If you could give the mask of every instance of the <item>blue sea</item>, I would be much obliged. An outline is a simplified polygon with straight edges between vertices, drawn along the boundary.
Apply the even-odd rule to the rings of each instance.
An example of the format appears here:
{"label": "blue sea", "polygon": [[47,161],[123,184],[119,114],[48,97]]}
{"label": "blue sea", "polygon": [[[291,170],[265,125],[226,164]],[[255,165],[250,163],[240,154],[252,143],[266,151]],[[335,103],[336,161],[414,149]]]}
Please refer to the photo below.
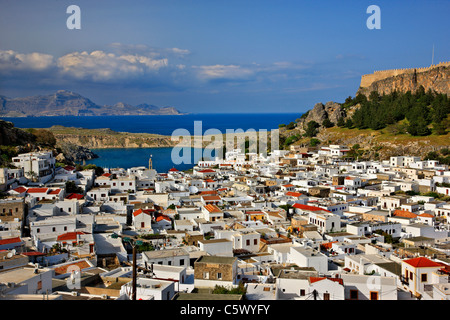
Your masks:
{"label": "blue sea", "polygon": [[[174,115],[142,116],[91,116],[85,117],[77,116],[31,117],[3,118],[4,120],[12,122],[19,128],[48,128],[54,125],[60,125],[68,127],[76,127],[92,129],[107,128],[118,132],[147,133],[170,135],[177,129],[186,129],[191,135],[199,133],[194,130],[194,121],[201,121],[201,129],[202,133],[209,129],[217,129],[225,134],[227,129],[240,129],[244,130],[253,129],[257,131],[263,129],[270,130],[277,129],[279,124],[287,124],[299,118],[302,113],[275,113],[249,114],[241,113],[239,114],[200,114]],[[174,167],[180,170],[190,169],[199,159],[194,157],[194,148],[191,152],[191,163],[185,164],[174,164],[171,159],[172,148],[141,148],[137,149],[91,149],[100,157],[86,162],[87,164],[92,163],[102,167],[111,168],[127,168],[139,166],[147,166],[150,155],[152,156],[153,168],[160,172],[165,172]]]}

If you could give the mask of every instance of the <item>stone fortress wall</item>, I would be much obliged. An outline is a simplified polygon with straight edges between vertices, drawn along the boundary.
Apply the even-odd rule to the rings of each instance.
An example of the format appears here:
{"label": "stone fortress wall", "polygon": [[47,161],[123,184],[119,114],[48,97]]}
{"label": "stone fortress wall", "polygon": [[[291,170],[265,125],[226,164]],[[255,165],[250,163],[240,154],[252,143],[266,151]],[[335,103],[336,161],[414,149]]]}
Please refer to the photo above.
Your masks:
{"label": "stone fortress wall", "polygon": [[361,82],[360,87],[364,88],[370,86],[373,82],[385,79],[391,77],[401,75],[401,74],[412,73],[415,71],[418,73],[428,71],[435,68],[440,67],[444,67],[450,66],[450,61],[446,62],[441,62],[438,64],[432,65],[428,67],[418,68],[410,68],[396,69],[376,71],[374,73],[370,74],[363,75],[361,78]]}

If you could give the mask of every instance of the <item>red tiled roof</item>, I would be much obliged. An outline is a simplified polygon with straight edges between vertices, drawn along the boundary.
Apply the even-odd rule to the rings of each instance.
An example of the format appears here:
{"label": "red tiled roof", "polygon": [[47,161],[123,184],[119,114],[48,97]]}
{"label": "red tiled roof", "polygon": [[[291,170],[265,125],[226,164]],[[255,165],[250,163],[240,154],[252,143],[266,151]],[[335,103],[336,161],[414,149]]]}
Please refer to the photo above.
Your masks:
{"label": "red tiled roof", "polygon": [[156,222],[158,222],[162,220],[167,220],[165,221],[171,222],[171,221],[170,217],[167,216],[163,214],[158,214],[155,219]]}
{"label": "red tiled roof", "polygon": [[69,264],[68,264],[55,268],[55,270],[54,270],[56,275],[59,275],[67,273],[69,267],[72,266],[76,266],[80,268],[80,270],[85,269],[91,267],[91,265],[85,261],[78,261],[80,262],[76,262]]}
{"label": "red tiled roof", "polygon": [[52,190],[47,194],[58,194],[63,190],[59,189],[54,189],[56,190]]}
{"label": "red tiled roof", "polygon": [[79,200],[85,197],[81,194],[73,193],[71,193],[65,198],[70,200],[73,199],[77,199]]}
{"label": "red tiled roof", "polygon": [[291,192],[286,192],[286,196],[287,196],[299,197],[303,194],[298,192],[293,192],[289,191]]}
{"label": "red tiled roof", "polygon": [[217,192],[213,190],[209,191],[204,191],[200,192],[200,195],[217,195]]}
{"label": "red tiled roof", "polygon": [[287,185],[283,185],[283,187],[290,188],[290,187],[294,187],[294,185],[290,184],[285,184]]}
{"label": "red tiled roof", "polygon": [[204,206],[207,211],[211,213],[221,213],[222,211],[221,209],[214,205],[210,204]]}
{"label": "red tiled roof", "polygon": [[206,201],[216,201],[221,200],[221,197],[219,196],[202,196],[202,198]]}
{"label": "red tiled roof", "polygon": [[78,231],[76,232],[70,232],[60,235],[57,237],[57,241],[62,241],[77,240],[77,235],[87,234],[84,232]]}
{"label": "red tiled roof", "polygon": [[435,217],[431,214],[427,213],[423,213],[418,216],[422,217],[429,218],[433,218]]}
{"label": "red tiled roof", "polygon": [[312,283],[324,280],[325,279],[327,279],[338,283],[342,285],[343,285],[343,279],[339,278],[335,278],[321,277],[309,277],[310,284],[311,283]]}
{"label": "red tiled roof", "polygon": [[33,252],[23,252],[22,254],[26,256],[45,256],[46,254],[41,252],[35,251],[31,251]]}
{"label": "red tiled roof", "polygon": [[64,170],[69,171],[74,171],[76,168],[72,166],[66,166],[65,165]]}
{"label": "red tiled roof", "polygon": [[134,217],[135,216],[137,216],[143,213],[149,215],[151,215],[151,213],[157,211],[154,209],[139,209],[133,212]]}
{"label": "red tiled roof", "polygon": [[203,181],[207,182],[215,182],[215,180],[209,179],[207,179]]}
{"label": "red tiled roof", "polygon": [[332,244],[335,243],[339,242],[337,241],[333,241],[331,242],[323,243],[319,246],[325,250],[328,250],[332,248]]}
{"label": "red tiled roof", "polygon": [[198,172],[203,173],[215,173],[215,171],[211,169],[206,169],[202,170],[198,171]]}
{"label": "red tiled roof", "polygon": [[29,193],[47,193],[49,189],[47,188],[30,188],[26,191]]}
{"label": "red tiled roof", "polygon": [[416,218],[417,216],[416,214],[412,213],[411,212],[407,210],[402,210],[398,209],[394,211],[393,215],[395,216],[409,218]]}
{"label": "red tiled roof", "polygon": [[301,204],[297,203],[296,203],[292,206],[295,208],[304,210],[309,211],[323,211],[330,212],[330,211],[319,207],[306,205]]}
{"label": "red tiled roof", "polygon": [[15,243],[20,243],[22,240],[21,241],[20,237],[13,237],[15,238],[4,239],[0,240],[0,245],[3,245]]}
{"label": "red tiled roof", "polygon": [[27,191],[28,190],[24,187],[18,187],[12,190],[18,193],[23,193]]}
{"label": "red tiled roof", "polygon": [[109,173],[105,173],[101,175],[105,177],[109,177],[113,174]]}
{"label": "red tiled roof", "polygon": [[417,258],[413,258],[408,260],[404,260],[404,262],[416,268],[436,267],[442,267],[442,265],[429,259],[425,257],[419,257]]}
{"label": "red tiled roof", "polygon": [[168,171],[171,172],[175,172],[180,171],[175,168],[172,168]]}

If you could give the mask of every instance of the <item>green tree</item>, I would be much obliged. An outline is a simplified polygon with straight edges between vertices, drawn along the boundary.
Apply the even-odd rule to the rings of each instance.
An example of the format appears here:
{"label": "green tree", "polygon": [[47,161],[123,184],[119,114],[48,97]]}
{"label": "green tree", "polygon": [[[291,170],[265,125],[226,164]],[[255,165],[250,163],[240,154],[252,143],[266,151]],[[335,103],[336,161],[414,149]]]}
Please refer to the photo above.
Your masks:
{"label": "green tree", "polygon": [[65,185],[65,189],[66,193],[76,193],[83,194],[83,189],[77,186],[76,185],[74,181],[67,181]]}
{"label": "green tree", "polygon": [[320,126],[316,121],[309,121],[307,125],[307,127],[305,131],[305,136],[308,137],[315,137],[317,134],[317,128],[321,127]]}
{"label": "green tree", "polygon": [[334,125],[334,123],[327,118],[324,121],[323,119],[322,125],[323,127],[328,128],[333,127]]}

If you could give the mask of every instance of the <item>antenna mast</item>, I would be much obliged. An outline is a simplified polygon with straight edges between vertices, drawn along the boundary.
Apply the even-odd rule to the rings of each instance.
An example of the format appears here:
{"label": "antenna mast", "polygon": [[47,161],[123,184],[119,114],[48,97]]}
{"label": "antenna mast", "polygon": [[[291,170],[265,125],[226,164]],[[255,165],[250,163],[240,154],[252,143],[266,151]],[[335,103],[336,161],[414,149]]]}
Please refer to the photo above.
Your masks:
{"label": "antenna mast", "polygon": [[435,64],[434,63],[434,45],[433,43],[432,57],[432,61],[431,65]]}

